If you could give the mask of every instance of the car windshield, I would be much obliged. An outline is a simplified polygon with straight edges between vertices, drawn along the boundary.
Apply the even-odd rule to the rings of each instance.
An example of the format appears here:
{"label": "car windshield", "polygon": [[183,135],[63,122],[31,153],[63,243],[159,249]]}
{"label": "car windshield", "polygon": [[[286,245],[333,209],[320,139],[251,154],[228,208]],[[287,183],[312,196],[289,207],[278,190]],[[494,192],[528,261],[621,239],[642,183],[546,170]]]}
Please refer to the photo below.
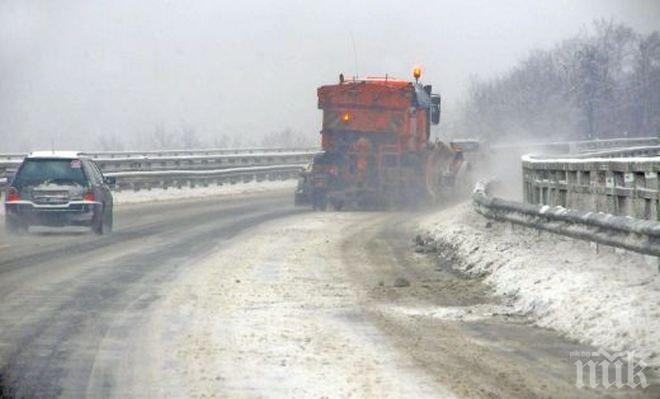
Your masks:
{"label": "car windshield", "polygon": [[77,159],[27,159],[19,170],[13,184],[17,188],[51,183],[58,184],[72,184],[85,185],[87,180],[83,171],[81,161]]}

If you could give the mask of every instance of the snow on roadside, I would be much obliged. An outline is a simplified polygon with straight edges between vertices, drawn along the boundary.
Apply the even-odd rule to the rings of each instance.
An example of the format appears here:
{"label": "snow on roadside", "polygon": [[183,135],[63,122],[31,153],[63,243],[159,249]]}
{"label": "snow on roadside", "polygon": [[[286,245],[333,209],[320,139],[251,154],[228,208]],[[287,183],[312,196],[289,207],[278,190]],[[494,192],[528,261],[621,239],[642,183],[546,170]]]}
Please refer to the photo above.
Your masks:
{"label": "snow on roadside", "polygon": [[660,365],[660,275],[657,264],[647,263],[642,255],[600,247],[598,254],[592,244],[548,233],[539,234],[534,230],[504,223],[492,222],[473,211],[469,204],[462,204],[429,217],[422,225],[441,255],[452,259],[453,267],[471,276],[487,275],[486,282],[494,287],[497,293],[509,299],[515,310],[531,317],[538,326],[554,329],[574,339],[613,351],[633,351],[649,364]]}
{"label": "snow on roadside", "polygon": [[[206,187],[199,186],[194,188],[184,187],[180,189],[174,188],[165,189],[155,188],[149,190],[113,192],[114,202],[117,206],[150,202],[177,200],[230,195],[257,193],[275,190],[286,189],[292,190],[296,187],[297,181],[293,179],[281,181],[269,181],[227,184],[221,186],[213,185]],[[5,212],[4,205],[0,203],[0,215],[4,215]]]}
{"label": "snow on roadside", "polygon": [[296,179],[281,181],[269,181],[227,184],[219,186],[213,185],[206,187],[199,186],[194,188],[184,187],[180,189],[174,188],[164,189],[158,188],[154,188],[150,190],[130,191],[122,191],[113,193],[114,200],[117,205],[142,203],[147,202],[175,200],[206,197],[242,194],[262,192],[281,189],[294,189],[296,185]]}

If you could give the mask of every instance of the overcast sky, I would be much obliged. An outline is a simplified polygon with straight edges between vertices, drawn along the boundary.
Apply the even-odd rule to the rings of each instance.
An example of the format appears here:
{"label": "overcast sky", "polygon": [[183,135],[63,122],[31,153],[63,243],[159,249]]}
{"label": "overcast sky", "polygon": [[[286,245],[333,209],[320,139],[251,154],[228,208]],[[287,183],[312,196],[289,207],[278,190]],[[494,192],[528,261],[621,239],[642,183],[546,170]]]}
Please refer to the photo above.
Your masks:
{"label": "overcast sky", "polygon": [[243,1],[69,0],[0,0],[0,151],[50,146],[53,139],[58,147],[80,148],[94,146],[96,136],[114,133],[130,144],[140,132],[147,134],[159,124],[171,129],[192,125],[201,136],[225,133],[253,137],[288,127],[314,135],[319,131],[319,113],[316,107],[316,86],[336,81],[340,71],[347,75],[408,77],[415,63],[424,66],[423,80],[441,92],[451,112],[451,104],[461,97],[471,76],[490,77],[507,70],[534,47],[546,48],[590,26],[594,18],[611,18],[645,33],[660,29],[660,0],[627,0],[391,1]]}

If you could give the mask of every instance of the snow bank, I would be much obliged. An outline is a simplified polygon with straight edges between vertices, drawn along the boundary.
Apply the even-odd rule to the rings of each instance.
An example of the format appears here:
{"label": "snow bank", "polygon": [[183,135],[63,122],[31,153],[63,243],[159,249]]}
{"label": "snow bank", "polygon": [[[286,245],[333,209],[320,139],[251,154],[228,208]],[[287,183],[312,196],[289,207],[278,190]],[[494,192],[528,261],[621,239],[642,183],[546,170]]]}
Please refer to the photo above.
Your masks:
{"label": "snow bank", "polygon": [[[226,184],[221,186],[211,185],[207,187],[203,187],[199,186],[195,188],[184,187],[180,189],[174,188],[165,189],[155,188],[150,190],[113,192],[113,196],[115,205],[132,204],[160,201],[178,200],[219,196],[244,194],[264,192],[268,191],[286,189],[293,190],[298,182],[294,179],[282,181],[268,181],[230,184]],[[5,212],[4,205],[0,200],[0,215],[4,215]]]}
{"label": "snow bank", "polygon": [[473,276],[486,276],[486,281],[499,294],[507,298],[516,310],[531,317],[538,326],[554,329],[578,340],[614,351],[631,350],[651,364],[660,366],[660,275],[657,264],[640,255],[604,247],[597,248],[592,244],[518,226],[490,221],[472,211],[470,204],[463,204],[432,216],[422,224],[441,256],[451,259],[454,268]]}
{"label": "snow bank", "polygon": [[177,200],[195,198],[217,196],[243,194],[261,192],[282,189],[294,189],[296,185],[296,180],[292,179],[283,181],[269,181],[227,184],[221,186],[213,185],[206,187],[199,186],[194,188],[184,187],[180,189],[174,188],[165,189],[157,188],[149,190],[115,192],[113,195],[115,203],[119,205],[159,201]]}

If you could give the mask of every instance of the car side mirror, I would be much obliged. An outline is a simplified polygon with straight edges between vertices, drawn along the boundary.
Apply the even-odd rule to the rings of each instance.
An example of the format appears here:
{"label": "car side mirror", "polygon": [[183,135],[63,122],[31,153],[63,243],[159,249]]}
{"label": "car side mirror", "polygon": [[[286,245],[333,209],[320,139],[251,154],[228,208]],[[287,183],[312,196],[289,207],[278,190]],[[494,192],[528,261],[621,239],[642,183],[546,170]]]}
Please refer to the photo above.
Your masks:
{"label": "car side mirror", "polygon": [[109,176],[105,176],[107,177],[104,177],[104,183],[110,187],[114,187],[116,184],[116,177]]}
{"label": "car side mirror", "polygon": [[433,95],[431,98],[431,105],[430,112],[431,122],[434,126],[435,125],[439,124],[440,120],[441,112],[441,99],[439,95]]}

